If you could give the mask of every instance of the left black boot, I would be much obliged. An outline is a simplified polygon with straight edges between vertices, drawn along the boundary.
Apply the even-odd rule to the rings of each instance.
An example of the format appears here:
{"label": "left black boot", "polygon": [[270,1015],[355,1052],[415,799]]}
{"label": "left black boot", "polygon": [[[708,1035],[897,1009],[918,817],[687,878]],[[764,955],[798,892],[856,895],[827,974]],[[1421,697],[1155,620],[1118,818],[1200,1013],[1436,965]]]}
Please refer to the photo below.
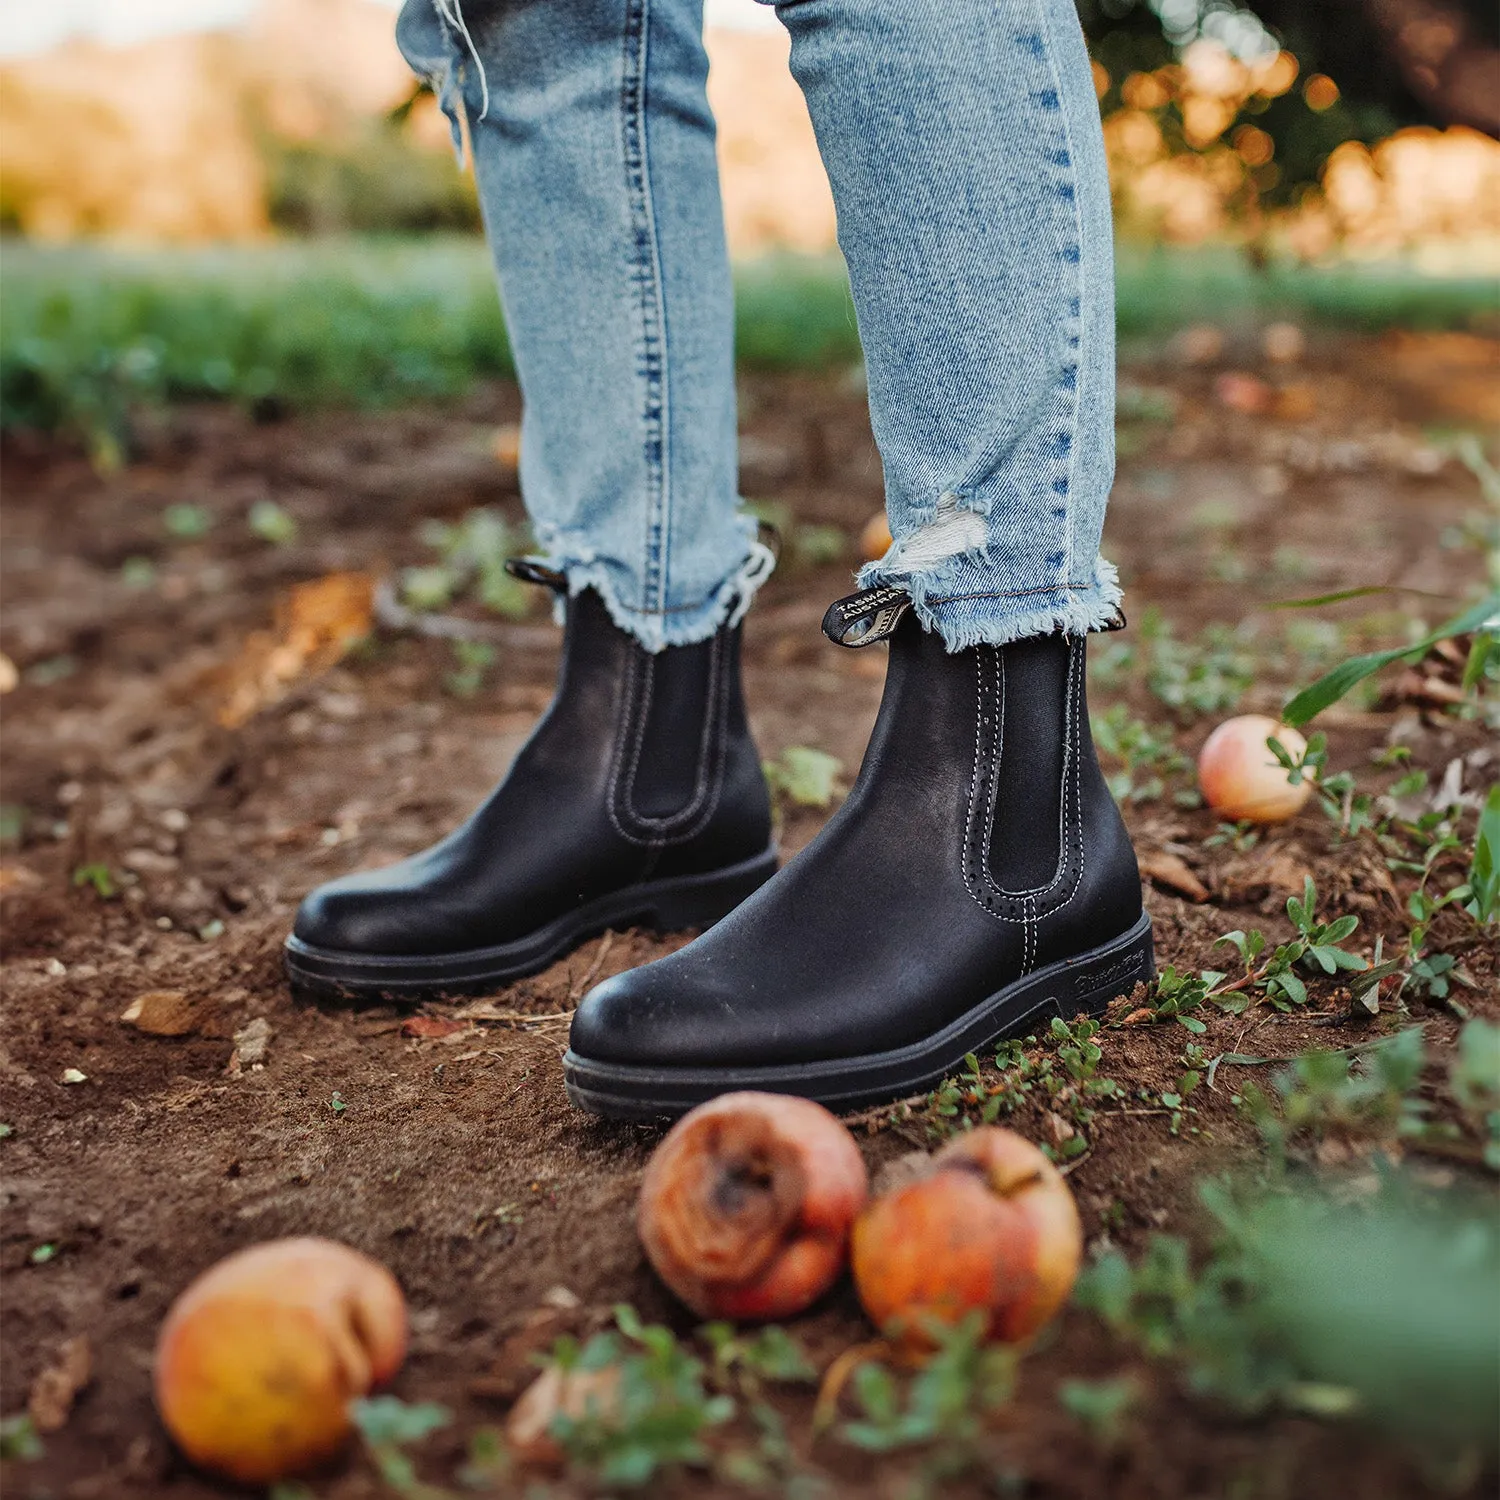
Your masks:
{"label": "left black boot", "polygon": [[[966,1053],[1053,1015],[1095,1014],[1154,974],[1152,940],[1133,849],[1095,758],[1086,707],[1084,639],[1052,636],[950,653],[909,616],[893,627],[885,694],[859,776],[847,800],[812,844],[708,933],[668,958],[613,977],[593,989],[575,1013],[564,1070],[569,1099],[586,1110],[621,1119],[676,1114],[726,1090],[753,1089],[798,1094],[841,1109],[925,1091],[958,1066]],[[896,610],[867,616],[871,636],[885,633]]]}

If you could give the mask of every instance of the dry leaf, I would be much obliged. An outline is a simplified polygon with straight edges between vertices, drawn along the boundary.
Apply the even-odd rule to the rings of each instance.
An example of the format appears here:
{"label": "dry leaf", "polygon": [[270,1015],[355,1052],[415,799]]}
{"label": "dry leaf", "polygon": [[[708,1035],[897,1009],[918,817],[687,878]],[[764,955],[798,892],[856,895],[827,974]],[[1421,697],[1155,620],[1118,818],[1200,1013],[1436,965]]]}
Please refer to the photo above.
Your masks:
{"label": "dry leaf", "polygon": [[512,1409],[504,1429],[512,1453],[521,1463],[549,1467],[562,1464],[566,1458],[558,1442],[548,1432],[559,1413],[578,1420],[592,1409],[606,1419],[618,1408],[619,1369],[611,1366],[596,1370],[573,1370],[565,1373],[553,1364],[529,1386]]}
{"label": "dry leaf", "polygon": [[0,895],[36,888],[42,883],[40,877],[28,868],[18,865],[0,865]]}
{"label": "dry leaf", "polygon": [[27,1407],[34,1428],[41,1434],[60,1430],[65,1425],[77,1398],[92,1379],[92,1358],[88,1337],[79,1335],[62,1343],[53,1362],[39,1373],[31,1387]]}
{"label": "dry leaf", "polygon": [[445,1038],[470,1029],[466,1021],[418,1015],[407,1018],[400,1024],[400,1032],[403,1037],[429,1040]]}
{"label": "dry leaf", "polygon": [[195,1030],[201,1017],[202,1005],[199,1000],[189,998],[184,992],[171,990],[147,991],[137,996],[121,1016],[121,1021],[146,1034],[165,1037],[185,1036]]}
{"label": "dry leaf", "polygon": [[1195,902],[1205,902],[1209,897],[1210,892],[1183,859],[1173,853],[1158,850],[1144,852],[1138,857],[1141,874],[1159,886],[1164,886],[1185,896]]}
{"label": "dry leaf", "polygon": [[375,581],[368,573],[335,573],[294,587],[279,602],[274,630],[252,633],[226,674],[217,719],[224,727],[235,728],[284,695],[291,683],[331,668],[354,644],[371,633]]}

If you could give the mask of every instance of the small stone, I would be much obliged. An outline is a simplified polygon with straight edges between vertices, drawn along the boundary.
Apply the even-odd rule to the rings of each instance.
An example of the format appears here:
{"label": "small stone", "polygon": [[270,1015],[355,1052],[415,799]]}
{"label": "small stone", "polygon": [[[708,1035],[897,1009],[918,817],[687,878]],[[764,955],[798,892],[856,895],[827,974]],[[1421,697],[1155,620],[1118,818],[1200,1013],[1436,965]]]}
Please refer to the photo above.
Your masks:
{"label": "small stone", "polygon": [[1273,363],[1286,364],[1296,363],[1303,358],[1306,348],[1306,340],[1302,330],[1297,325],[1287,322],[1276,322],[1267,326],[1262,334],[1261,344],[1265,357]]}
{"label": "small stone", "polygon": [[271,1025],[264,1017],[255,1017],[242,1028],[233,1033],[235,1048],[225,1072],[230,1076],[238,1076],[247,1068],[262,1068],[273,1032]]}
{"label": "small stone", "polygon": [[66,1085],[75,1085],[82,1084],[88,1081],[86,1074],[76,1068],[70,1067],[63,1070],[61,1077],[61,1082]]}
{"label": "small stone", "polygon": [[45,972],[52,977],[64,977],[67,972],[66,966],[56,957],[51,957],[46,961]]}

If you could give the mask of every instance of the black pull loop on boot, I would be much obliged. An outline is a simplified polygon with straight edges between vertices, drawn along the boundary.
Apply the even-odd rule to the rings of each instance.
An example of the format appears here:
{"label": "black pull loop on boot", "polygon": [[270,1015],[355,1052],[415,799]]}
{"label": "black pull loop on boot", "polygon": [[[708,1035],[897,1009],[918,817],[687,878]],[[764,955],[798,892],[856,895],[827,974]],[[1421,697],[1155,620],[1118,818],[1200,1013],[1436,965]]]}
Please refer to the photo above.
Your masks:
{"label": "black pull loop on boot", "polygon": [[838,633],[865,619],[891,637],[884,698],[859,777],[847,800],[813,843],[716,927],[678,953],[597,985],[576,1011],[564,1067],[569,1095],[581,1107],[621,1119],[676,1114],[721,1091],[755,1089],[794,1093],[843,1109],[928,1090],[970,1051],[1056,1015],[1097,1014],[1113,998],[1154,977],[1152,943],[1133,849],[1097,763],[1087,720],[1084,639],[1055,635],[950,653],[893,599],[851,604],[832,624]]}
{"label": "black pull loop on boot", "polygon": [[[650,653],[611,620],[601,598],[589,589],[569,599],[555,699],[498,787],[461,827],[433,846],[386,869],[351,874],[317,888],[303,902],[285,952],[293,987],[352,1000],[411,1000],[490,990],[542,968],[606,928],[639,925],[662,931],[710,927],[776,869],[768,793],[746,719],[740,681],[740,630],[726,625],[705,642]],[[565,593],[564,576],[532,560],[517,560],[512,574]]]}

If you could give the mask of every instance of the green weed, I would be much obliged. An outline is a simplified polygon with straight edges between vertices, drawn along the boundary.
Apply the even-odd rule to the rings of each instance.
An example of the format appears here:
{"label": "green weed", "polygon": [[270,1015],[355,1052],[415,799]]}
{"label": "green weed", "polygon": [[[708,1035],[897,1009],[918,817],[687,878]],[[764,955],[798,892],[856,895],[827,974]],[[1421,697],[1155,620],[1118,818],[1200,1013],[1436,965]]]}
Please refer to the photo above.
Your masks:
{"label": "green weed", "polygon": [[789,746],[776,758],[763,761],[762,769],[773,795],[794,805],[823,809],[828,808],[839,794],[843,764],[838,758],[815,748],[804,746]]}

